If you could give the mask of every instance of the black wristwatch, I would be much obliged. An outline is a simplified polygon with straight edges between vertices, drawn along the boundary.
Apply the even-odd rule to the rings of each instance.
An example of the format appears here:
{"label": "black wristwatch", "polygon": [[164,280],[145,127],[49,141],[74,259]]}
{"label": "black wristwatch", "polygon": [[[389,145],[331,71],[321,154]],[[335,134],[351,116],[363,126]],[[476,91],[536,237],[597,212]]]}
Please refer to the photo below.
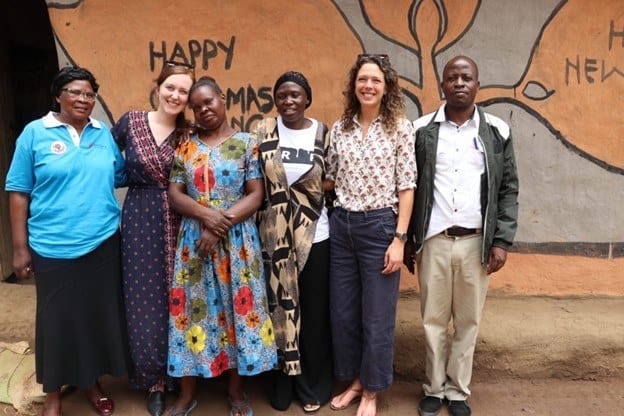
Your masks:
{"label": "black wristwatch", "polygon": [[407,233],[405,233],[395,232],[394,237],[398,238],[400,241],[405,242],[407,241]]}

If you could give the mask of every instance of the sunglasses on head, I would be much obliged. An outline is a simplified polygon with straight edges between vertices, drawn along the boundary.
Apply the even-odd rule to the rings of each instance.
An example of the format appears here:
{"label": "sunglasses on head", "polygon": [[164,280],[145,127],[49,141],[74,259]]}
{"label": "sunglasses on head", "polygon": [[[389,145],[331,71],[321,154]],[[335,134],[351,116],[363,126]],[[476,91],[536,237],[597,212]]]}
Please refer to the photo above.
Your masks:
{"label": "sunglasses on head", "polygon": [[389,61],[389,56],[386,54],[362,53],[364,54],[359,54],[357,57],[357,61],[359,61],[363,59],[376,59],[380,61],[387,62]]}
{"label": "sunglasses on head", "polygon": [[167,67],[175,67],[177,66],[186,68],[190,70],[194,70],[195,66],[186,62],[180,61],[171,60],[167,60],[165,61],[164,62],[164,66]]}

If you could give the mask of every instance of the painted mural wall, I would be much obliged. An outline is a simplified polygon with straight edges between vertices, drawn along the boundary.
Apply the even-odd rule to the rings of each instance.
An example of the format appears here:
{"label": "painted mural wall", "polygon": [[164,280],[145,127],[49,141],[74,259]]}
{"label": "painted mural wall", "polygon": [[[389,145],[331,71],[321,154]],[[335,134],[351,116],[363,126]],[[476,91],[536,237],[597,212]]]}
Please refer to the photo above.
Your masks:
{"label": "painted mural wall", "polygon": [[443,65],[458,53],[471,56],[479,65],[481,88],[477,101],[512,126],[520,179],[520,222],[516,245],[505,269],[492,282],[496,290],[529,293],[571,293],[624,294],[624,83],[624,2],[620,0],[465,0],[292,0],[252,1],[152,0],[148,1],[102,0],[47,0],[61,65],[72,63],[91,68],[101,85],[96,116],[111,124],[128,109],[149,108],[153,81],[165,59],[180,60],[195,65],[197,75],[208,74],[216,78],[226,92],[230,122],[244,131],[264,116],[275,114],[271,91],[276,78],[284,71],[294,69],[304,72],[312,84],[314,100],[308,114],[331,125],[341,114],[345,77],[357,54],[365,52],[386,52],[400,75],[410,119],[435,110],[443,100],[439,86]]}

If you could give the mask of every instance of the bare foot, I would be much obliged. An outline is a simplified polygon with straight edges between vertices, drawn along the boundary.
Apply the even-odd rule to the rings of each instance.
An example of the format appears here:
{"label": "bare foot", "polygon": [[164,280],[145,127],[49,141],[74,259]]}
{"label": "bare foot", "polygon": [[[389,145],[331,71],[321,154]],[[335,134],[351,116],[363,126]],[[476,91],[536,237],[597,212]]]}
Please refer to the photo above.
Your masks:
{"label": "bare foot", "polygon": [[84,391],[85,397],[86,395],[88,401],[95,405],[96,402],[103,397],[106,397],[99,383],[100,382],[95,381],[97,382],[91,387],[85,390]]}
{"label": "bare foot", "polygon": [[41,416],[60,416],[61,414],[61,409],[60,402],[58,406],[46,406],[44,403],[44,406],[40,415]]}
{"label": "bare foot", "polygon": [[358,401],[359,401],[362,395],[362,386],[358,379],[356,380],[344,391],[340,394],[336,396],[331,400],[330,405],[331,410],[342,410],[347,408]]}
{"label": "bare foot", "polygon": [[253,414],[253,411],[250,403],[246,396],[241,390],[237,390],[234,394],[230,394],[228,397],[228,401],[230,405],[231,409],[230,414],[234,416],[245,416]]}
{"label": "bare foot", "polygon": [[376,416],[377,406],[376,408],[377,395],[375,392],[371,392],[365,389],[362,394],[361,401],[355,416]]}
{"label": "bare foot", "polygon": [[43,406],[42,411],[40,416],[61,416],[61,400],[60,391],[56,391],[58,392],[48,393],[46,396]]}

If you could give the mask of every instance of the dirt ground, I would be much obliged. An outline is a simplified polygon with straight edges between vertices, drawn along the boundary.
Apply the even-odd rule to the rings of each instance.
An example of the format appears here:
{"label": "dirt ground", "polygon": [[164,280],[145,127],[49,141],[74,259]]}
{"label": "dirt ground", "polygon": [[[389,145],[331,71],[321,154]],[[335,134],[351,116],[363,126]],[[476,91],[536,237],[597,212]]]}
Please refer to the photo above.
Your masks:
{"label": "dirt ground", "polygon": [[[474,415],[562,415],[610,415],[617,416],[624,415],[624,296],[581,297],[577,296],[557,297],[511,296],[494,291],[486,303],[476,354],[470,402]],[[424,377],[424,350],[417,292],[407,288],[402,293],[398,308],[395,348],[395,383],[390,390],[380,395],[378,415],[415,415]],[[0,341],[10,342],[24,340],[33,343],[35,297],[33,284],[0,284]],[[116,401],[116,415],[138,416],[145,415],[143,393],[128,391],[125,380],[105,377],[102,385]],[[199,405],[192,415],[206,415],[229,414],[224,394],[225,386],[222,380],[202,380],[198,396]],[[249,380],[247,390],[257,415],[304,415],[299,405],[294,403],[287,412],[274,412],[267,403],[268,385],[266,377],[260,376]],[[80,392],[73,392],[64,399],[64,416],[95,415]],[[356,406],[342,412],[333,412],[325,405],[317,415],[355,415]],[[0,415],[17,416],[11,406],[0,405]],[[447,416],[444,409],[439,415]]]}
{"label": "dirt ground", "polygon": [[[469,402],[475,416],[623,416],[624,396],[624,380],[620,379],[591,381],[551,379],[545,380],[505,379],[506,380],[475,381],[472,386],[472,396]],[[417,408],[420,395],[420,384],[403,381],[396,381],[390,390],[381,394],[378,403],[378,416],[418,415]],[[142,393],[127,390],[125,381],[104,378],[103,387],[115,401],[116,407],[115,416],[149,416],[144,406],[144,397]],[[225,384],[221,381],[201,380],[197,397],[198,406],[191,416],[229,415],[229,410],[224,396]],[[267,402],[268,389],[261,376],[247,382],[247,392],[253,406],[255,416],[268,416],[305,415],[298,403],[293,403],[289,409],[284,412],[274,411]],[[63,416],[96,416],[80,392],[73,392],[63,399]],[[354,416],[356,411],[356,405],[340,412],[331,411],[328,406],[323,406],[316,416]],[[15,416],[19,415],[10,406],[0,405],[0,416]],[[445,407],[438,416],[449,416]]]}

